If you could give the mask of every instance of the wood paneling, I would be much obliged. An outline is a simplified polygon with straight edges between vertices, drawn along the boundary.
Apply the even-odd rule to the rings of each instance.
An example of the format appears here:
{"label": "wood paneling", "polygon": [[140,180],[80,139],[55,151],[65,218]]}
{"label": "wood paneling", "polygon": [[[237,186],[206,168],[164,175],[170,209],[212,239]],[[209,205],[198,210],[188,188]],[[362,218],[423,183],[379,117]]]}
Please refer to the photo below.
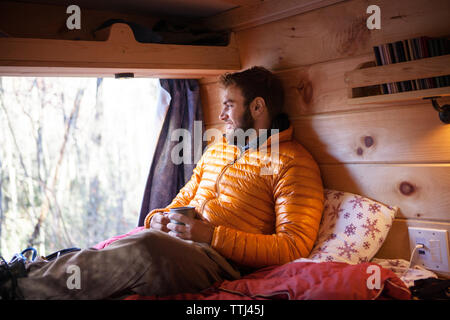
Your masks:
{"label": "wood paneling", "polygon": [[400,207],[398,218],[424,219],[428,220],[443,221],[449,220],[450,216],[448,209],[450,205],[450,199],[447,194],[450,187],[450,164],[338,164],[334,165],[320,165],[324,185],[329,189],[342,190],[362,195],[392,206]]}
{"label": "wood paneling", "polygon": [[423,163],[450,162],[450,126],[441,124],[437,112],[427,103],[420,105],[395,107],[370,111],[352,112],[310,116],[294,119],[294,133],[296,137],[314,156],[320,164],[345,163]]}
{"label": "wood paneling", "polygon": [[[373,52],[372,46],[394,41],[407,39],[422,35],[435,36],[445,36],[450,34],[448,21],[450,21],[450,0],[420,1],[401,0],[395,1],[370,1],[352,0],[306,13],[238,32],[237,36],[243,69],[255,65],[262,65],[274,70],[280,70],[343,58],[353,57]],[[366,25],[366,21],[369,16],[366,12],[367,7],[372,4],[379,5],[381,10],[381,30],[369,30]]]}
{"label": "wood paneling", "polygon": [[205,25],[214,30],[234,30],[234,31],[246,29],[295,15],[303,13],[344,1],[346,0],[265,0],[260,1],[253,1],[238,7],[208,18],[204,20]]}
{"label": "wood paneling", "polygon": [[[363,110],[375,110],[375,108],[385,108],[400,105],[393,97],[395,103],[371,101],[371,106],[358,105],[357,103],[349,103],[348,98],[348,92],[344,79],[344,75],[347,71],[356,69],[361,65],[374,60],[373,53],[352,58],[334,60],[329,62],[314,64],[310,66],[301,67],[285,70],[275,71],[274,73],[280,78],[283,83],[286,97],[285,106],[285,111],[293,118],[305,115],[309,115],[325,113],[331,113],[355,110],[359,112]],[[202,89],[202,97],[206,113],[205,120],[207,124],[218,122],[218,116],[220,113],[221,105],[219,97],[219,89],[216,77],[210,77],[200,81]],[[425,104],[419,99],[409,100],[407,105]],[[438,101],[442,104],[449,103],[450,98],[445,98]],[[416,92],[411,92],[412,95],[419,94]],[[391,98],[386,95],[385,99]],[[396,94],[392,94],[388,96],[394,96]]]}
{"label": "wood paneling", "polygon": [[[344,74],[349,70],[353,70],[366,63],[374,60],[373,53],[352,58],[334,60],[329,62],[319,63],[308,66],[274,72],[279,76],[284,86],[286,99],[285,104],[285,109],[291,117],[341,111],[360,110],[360,106],[353,106],[348,104],[348,89],[344,81]],[[386,103],[385,104],[372,105],[371,108],[386,107]]]}

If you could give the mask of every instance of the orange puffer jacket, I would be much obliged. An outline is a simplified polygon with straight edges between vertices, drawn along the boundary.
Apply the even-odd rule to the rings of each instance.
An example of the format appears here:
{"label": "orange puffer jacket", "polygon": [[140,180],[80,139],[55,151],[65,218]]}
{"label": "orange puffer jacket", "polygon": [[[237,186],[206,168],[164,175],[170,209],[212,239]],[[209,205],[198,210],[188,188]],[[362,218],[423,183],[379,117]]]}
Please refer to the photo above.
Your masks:
{"label": "orange puffer jacket", "polygon": [[[293,126],[271,137],[258,149],[249,149],[242,154],[238,146],[227,144],[226,139],[209,147],[198,162],[191,178],[167,208],[152,210],[145,219],[145,227],[149,228],[151,217],[158,212],[168,212],[170,208],[184,206],[194,206],[198,214],[215,226],[211,246],[223,256],[235,262],[239,265],[258,268],[266,266],[283,264],[299,258],[308,256],[316,239],[323,210],[323,186],[318,166],[312,157],[293,137]],[[270,144],[278,139],[278,153],[270,154],[275,147]],[[268,174],[263,169],[273,169],[272,174]]]}

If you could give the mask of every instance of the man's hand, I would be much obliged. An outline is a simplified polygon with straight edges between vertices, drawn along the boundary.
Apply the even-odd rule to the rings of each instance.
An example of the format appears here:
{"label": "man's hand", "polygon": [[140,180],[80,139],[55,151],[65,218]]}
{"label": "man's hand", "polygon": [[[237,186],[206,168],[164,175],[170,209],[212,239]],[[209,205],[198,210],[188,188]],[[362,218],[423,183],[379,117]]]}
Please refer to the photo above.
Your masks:
{"label": "man's hand", "polygon": [[188,240],[210,244],[211,243],[214,231],[214,226],[206,221],[188,217],[181,214],[175,213],[170,213],[168,216],[169,219],[174,220],[178,222],[184,223],[186,225],[181,225],[169,222],[167,225],[169,235],[183,239]]}
{"label": "man's hand", "polygon": [[153,229],[162,231],[167,233],[170,231],[167,227],[167,225],[170,221],[170,219],[166,216],[168,215],[161,212],[157,212],[151,219],[150,224],[150,228]]}

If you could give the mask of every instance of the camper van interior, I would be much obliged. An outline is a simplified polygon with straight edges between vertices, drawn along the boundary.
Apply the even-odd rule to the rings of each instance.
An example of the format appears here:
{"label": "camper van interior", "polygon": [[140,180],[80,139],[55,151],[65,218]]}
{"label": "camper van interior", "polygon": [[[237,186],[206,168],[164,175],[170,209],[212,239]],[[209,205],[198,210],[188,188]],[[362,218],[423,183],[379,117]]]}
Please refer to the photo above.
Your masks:
{"label": "camper van interior", "polygon": [[[26,267],[95,253],[110,252],[156,227],[160,233],[186,243],[199,242],[220,257],[241,271],[239,276],[222,277],[200,290],[154,291],[131,290],[114,297],[90,295],[104,290],[98,285],[85,298],[144,300],[427,300],[442,300],[450,298],[450,0],[151,0],[9,0],[0,2],[0,257],[0,287],[23,291],[9,298],[40,299],[40,293],[24,287],[33,270],[13,271],[19,261]],[[275,169],[262,176],[251,169],[268,159],[238,158],[227,149],[224,162],[219,157],[221,139],[227,140],[233,118],[230,88],[237,88],[242,98],[246,80],[224,80],[224,75],[234,75],[260,66],[281,82],[285,102],[277,110],[289,118],[289,125],[269,137]],[[167,264],[188,278],[200,277],[190,263],[196,254],[187,251]],[[61,299],[76,299],[85,278],[76,278],[80,268],[64,273],[66,287]],[[257,94],[247,105],[253,125],[264,123],[256,116],[260,101],[268,111],[269,101]],[[173,214],[174,208],[193,207],[196,217],[188,221]],[[158,280],[159,286],[176,287],[179,277],[167,276]],[[202,236],[181,236],[198,227]],[[157,255],[172,252],[163,246]],[[229,145],[234,150],[252,150]]]}

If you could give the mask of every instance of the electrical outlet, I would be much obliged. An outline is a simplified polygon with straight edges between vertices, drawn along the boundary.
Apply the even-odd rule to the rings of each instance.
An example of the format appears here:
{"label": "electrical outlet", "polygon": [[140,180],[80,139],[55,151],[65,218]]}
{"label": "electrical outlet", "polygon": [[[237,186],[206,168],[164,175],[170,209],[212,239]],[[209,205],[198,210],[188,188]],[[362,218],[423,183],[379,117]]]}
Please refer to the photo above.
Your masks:
{"label": "electrical outlet", "polygon": [[447,273],[450,272],[449,267],[449,247],[447,230],[433,229],[413,227],[408,227],[411,253],[417,244],[423,244],[424,247],[416,250],[415,257],[413,257],[413,263],[420,265],[428,269]]}

